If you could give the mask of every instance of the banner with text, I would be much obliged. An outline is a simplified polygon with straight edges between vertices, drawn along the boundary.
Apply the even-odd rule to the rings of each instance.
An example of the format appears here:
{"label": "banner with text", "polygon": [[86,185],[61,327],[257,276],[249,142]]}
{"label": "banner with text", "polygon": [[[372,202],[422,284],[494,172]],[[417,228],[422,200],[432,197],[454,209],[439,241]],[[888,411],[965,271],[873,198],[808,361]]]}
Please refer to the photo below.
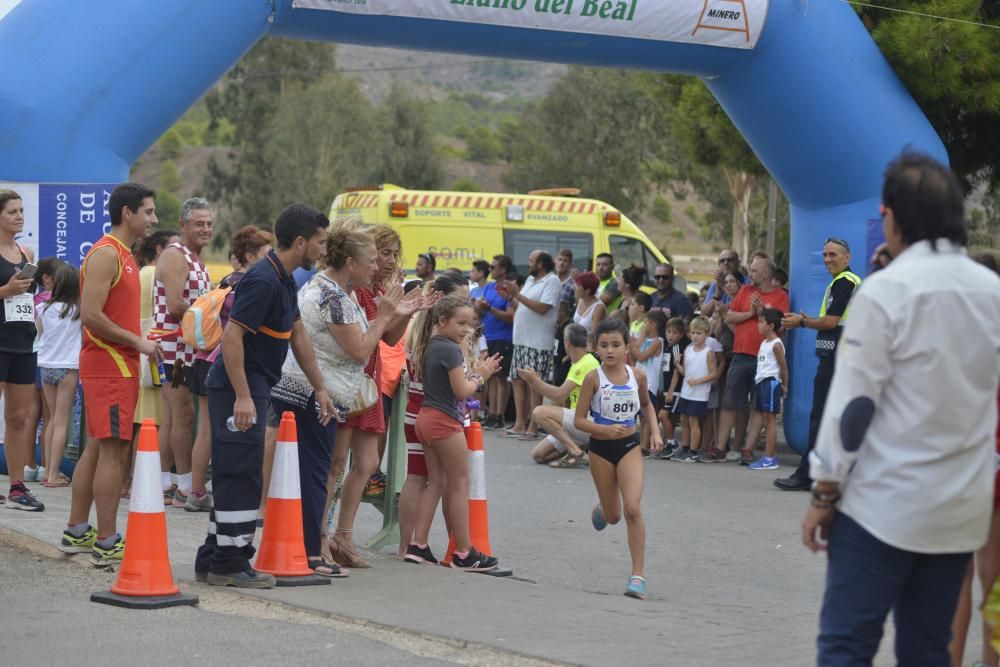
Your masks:
{"label": "banner with text", "polygon": [[54,257],[78,266],[94,242],[110,229],[110,218],[107,208],[108,199],[116,184],[47,184],[9,183],[0,182],[0,189],[11,189],[22,195],[25,209],[25,219],[24,230],[18,238],[22,245],[32,248],[37,258]]}
{"label": "banner with text", "polygon": [[754,49],[764,26],[769,0],[675,0],[668,3],[661,0],[293,0],[293,8],[326,10],[348,13],[430,19],[485,24],[505,27],[538,29],[746,49]]}

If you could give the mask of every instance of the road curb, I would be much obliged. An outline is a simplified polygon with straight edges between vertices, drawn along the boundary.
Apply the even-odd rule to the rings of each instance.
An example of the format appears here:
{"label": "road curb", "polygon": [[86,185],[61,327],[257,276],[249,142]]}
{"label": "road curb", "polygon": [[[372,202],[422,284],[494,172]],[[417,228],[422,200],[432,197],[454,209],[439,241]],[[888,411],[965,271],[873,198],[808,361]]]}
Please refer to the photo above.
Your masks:
{"label": "road curb", "polygon": [[[498,665],[521,667],[560,667],[573,664],[525,654],[518,651],[467,640],[413,630],[380,622],[271,599],[252,591],[243,591],[232,588],[223,589],[179,578],[178,581],[188,588],[196,589],[201,599],[199,607],[205,611],[231,615],[240,615],[306,625],[330,625],[340,630],[364,636],[410,652],[420,656],[452,661],[461,658],[461,664],[489,666]],[[27,551],[37,556],[75,565],[94,574],[96,579],[113,570],[96,568],[85,558],[77,558],[78,554],[65,554],[54,545],[6,526],[0,526],[0,544]],[[247,602],[252,603],[252,608],[245,607]]]}

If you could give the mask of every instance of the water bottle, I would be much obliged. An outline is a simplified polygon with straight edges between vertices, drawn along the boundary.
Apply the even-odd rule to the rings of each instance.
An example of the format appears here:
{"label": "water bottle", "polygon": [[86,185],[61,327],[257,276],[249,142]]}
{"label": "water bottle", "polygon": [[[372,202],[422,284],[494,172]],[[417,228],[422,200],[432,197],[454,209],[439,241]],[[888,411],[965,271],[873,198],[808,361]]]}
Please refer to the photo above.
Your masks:
{"label": "water bottle", "polygon": [[[227,428],[232,432],[237,432],[241,430],[236,427],[234,416],[231,416],[227,419],[226,424]],[[251,419],[251,425],[256,425],[256,418]]]}

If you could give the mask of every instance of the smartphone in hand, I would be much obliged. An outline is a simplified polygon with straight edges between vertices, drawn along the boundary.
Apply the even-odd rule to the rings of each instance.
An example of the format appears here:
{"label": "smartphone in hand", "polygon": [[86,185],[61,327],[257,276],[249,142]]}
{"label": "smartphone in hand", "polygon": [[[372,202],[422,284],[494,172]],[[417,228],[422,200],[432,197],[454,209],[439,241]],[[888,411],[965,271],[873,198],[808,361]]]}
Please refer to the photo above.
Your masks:
{"label": "smartphone in hand", "polygon": [[30,263],[26,263],[20,270],[17,276],[19,280],[20,279],[33,279],[37,271],[38,267],[35,265]]}

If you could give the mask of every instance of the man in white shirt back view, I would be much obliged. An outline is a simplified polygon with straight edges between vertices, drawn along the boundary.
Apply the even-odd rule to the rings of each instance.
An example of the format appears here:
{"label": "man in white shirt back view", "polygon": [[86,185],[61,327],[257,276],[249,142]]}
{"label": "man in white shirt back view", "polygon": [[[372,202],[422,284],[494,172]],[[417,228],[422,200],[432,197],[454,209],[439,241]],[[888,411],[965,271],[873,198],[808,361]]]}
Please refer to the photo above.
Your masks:
{"label": "man in white shirt back view", "polygon": [[857,289],[845,327],[828,400],[810,463],[814,481],[812,504],[803,523],[803,541],[811,550],[828,550],[826,590],[820,619],[819,666],[872,664],[889,610],[894,610],[897,661],[902,665],[949,665],[950,624],[971,553],[986,543],[992,507],[994,435],[997,417],[997,385],[1000,374],[1000,277],[967,258],[962,190],[951,171],[924,154],[905,153],[888,166],[883,187],[883,229],[893,262]]}

